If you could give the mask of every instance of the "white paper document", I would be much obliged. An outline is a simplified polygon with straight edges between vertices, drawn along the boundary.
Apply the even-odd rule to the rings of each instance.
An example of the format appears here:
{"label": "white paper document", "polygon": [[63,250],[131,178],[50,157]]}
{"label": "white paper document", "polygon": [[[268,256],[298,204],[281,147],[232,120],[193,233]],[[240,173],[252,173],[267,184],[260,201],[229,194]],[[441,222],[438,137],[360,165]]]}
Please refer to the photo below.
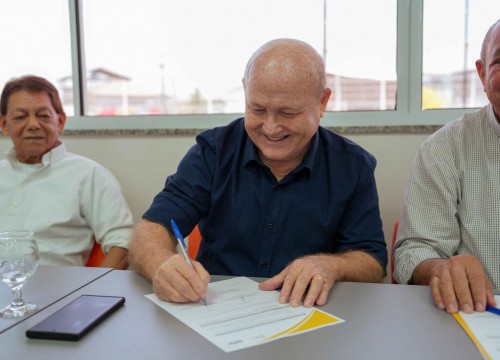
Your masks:
{"label": "white paper document", "polygon": [[[455,318],[464,329],[475,344],[485,359],[495,359],[500,360],[500,316],[487,311],[483,312],[475,312],[468,314],[461,312],[454,314]],[[500,303],[500,296],[496,295],[495,299],[498,307]]]}
{"label": "white paper document", "polygon": [[262,291],[258,289],[258,283],[244,276],[208,284],[207,307],[201,303],[176,304],[160,300],[155,294],[144,295],[149,299],[203,336],[224,351],[229,352],[261,344],[281,338],[296,335],[301,333],[344,322],[343,320],[316,308],[292,307],[287,304],[279,304],[279,291]]}

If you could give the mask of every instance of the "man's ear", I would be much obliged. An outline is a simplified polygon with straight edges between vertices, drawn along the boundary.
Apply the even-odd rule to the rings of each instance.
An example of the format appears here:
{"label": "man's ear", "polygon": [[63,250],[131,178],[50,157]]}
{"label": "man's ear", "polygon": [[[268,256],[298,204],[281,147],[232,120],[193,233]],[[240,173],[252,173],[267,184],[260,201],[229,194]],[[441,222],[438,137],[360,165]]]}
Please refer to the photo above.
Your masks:
{"label": "man's ear", "polygon": [[327,105],[332,92],[330,88],[325,88],[323,92],[323,94],[320,101],[320,117],[323,117],[323,115],[326,110]]}
{"label": "man's ear", "polygon": [[483,85],[483,89],[484,91],[485,79],[485,72],[486,70],[484,65],[481,60],[477,60],[475,63],[477,72]]}
{"label": "man's ear", "polygon": [[65,113],[63,111],[60,115],[59,113],[59,125],[58,123],[59,133],[61,133],[64,129],[64,128],[67,118]]}
{"label": "man's ear", "polygon": [[5,136],[9,136],[9,134],[8,130],[6,126],[6,119],[5,117],[0,115],[0,127],[2,131],[2,132]]}

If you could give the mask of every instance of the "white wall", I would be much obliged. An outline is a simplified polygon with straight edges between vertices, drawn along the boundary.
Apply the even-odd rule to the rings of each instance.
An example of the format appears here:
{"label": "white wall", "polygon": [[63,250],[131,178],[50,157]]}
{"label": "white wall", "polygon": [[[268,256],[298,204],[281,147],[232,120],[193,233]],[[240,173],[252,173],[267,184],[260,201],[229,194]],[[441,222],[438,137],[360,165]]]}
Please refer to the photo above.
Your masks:
{"label": "white wall", "polygon": [[[162,189],[167,175],[175,172],[178,162],[194,142],[194,136],[147,136],[126,135],[122,136],[66,136],[61,137],[70,151],[96,160],[112,171],[121,183],[126,197],[132,209],[135,222],[140,220],[143,212],[148,208],[154,196]],[[347,135],[347,137],[361,145],[375,156],[378,162],[376,173],[380,202],[381,213],[386,241],[390,248],[394,222],[399,218],[404,188],[410,168],[418,147],[429,134],[368,134],[366,135]],[[11,145],[10,138],[0,137],[0,153],[5,152]]]}

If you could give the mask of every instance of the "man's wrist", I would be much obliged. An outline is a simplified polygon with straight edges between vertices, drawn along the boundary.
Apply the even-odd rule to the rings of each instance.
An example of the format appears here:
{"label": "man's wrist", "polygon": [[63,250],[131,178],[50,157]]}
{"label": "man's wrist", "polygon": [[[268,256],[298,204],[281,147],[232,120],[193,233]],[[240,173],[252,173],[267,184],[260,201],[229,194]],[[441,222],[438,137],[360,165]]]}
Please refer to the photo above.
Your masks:
{"label": "man's wrist", "polygon": [[156,260],[156,265],[151,275],[153,280],[156,276],[160,268],[171,259],[171,257],[177,254],[176,252],[168,251],[167,253],[163,254],[162,258]]}
{"label": "man's wrist", "polygon": [[429,285],[433,272],[437,266],[441,265],[441,264],[449,259],[434,258],[430,258],[423,261],[418,264],[415,268],[412,276],[410,280],[410,284],[421,285]]}

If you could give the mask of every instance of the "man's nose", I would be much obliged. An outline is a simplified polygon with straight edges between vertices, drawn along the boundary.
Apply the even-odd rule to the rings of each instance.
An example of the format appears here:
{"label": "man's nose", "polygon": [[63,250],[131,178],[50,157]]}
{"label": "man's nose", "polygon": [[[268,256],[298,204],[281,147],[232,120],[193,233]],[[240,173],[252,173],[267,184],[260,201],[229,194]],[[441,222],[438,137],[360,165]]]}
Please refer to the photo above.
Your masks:
{"label": "man's nose", "polygon": [[281,125],[277,118],[276,119],[276,115],[270,112],[268,112],[265,119],[263,126],[264,132],[268,135],[272,135],[277,133],[281,131]]}
{"label": "man's nose", "polygon": [[36,116],[34,115],[29,115],[28,117],[28,121],[27,128],[30,130],[36,130],[40,128],[40,125],[38,120]]}

